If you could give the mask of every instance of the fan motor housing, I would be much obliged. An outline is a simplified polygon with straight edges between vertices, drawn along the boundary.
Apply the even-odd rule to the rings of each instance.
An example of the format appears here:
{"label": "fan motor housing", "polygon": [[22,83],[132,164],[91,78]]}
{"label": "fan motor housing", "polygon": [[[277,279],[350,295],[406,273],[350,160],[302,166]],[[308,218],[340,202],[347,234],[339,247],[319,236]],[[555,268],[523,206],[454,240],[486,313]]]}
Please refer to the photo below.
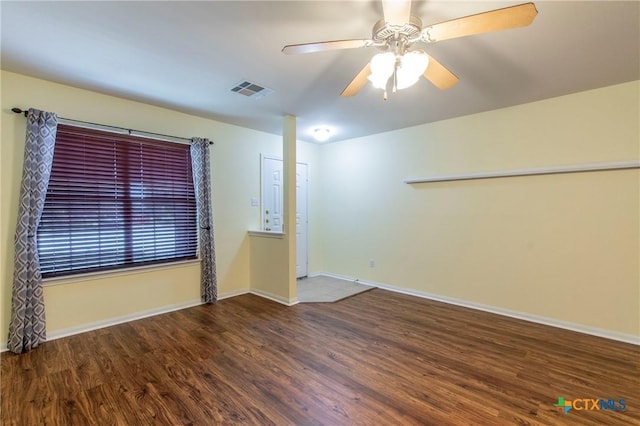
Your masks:
{"label": "fan motor housing", "polygon": [[415,16],[410,16],[410,21],[402,25],[392,25],[388,23],[383,19],[379,20],[374,26],[372,30],[372,39],[376,42],[382,42],[389,43],[397,36],[406,40],[411,38],[420,33],[422,29],[422,23],[421,19]]}

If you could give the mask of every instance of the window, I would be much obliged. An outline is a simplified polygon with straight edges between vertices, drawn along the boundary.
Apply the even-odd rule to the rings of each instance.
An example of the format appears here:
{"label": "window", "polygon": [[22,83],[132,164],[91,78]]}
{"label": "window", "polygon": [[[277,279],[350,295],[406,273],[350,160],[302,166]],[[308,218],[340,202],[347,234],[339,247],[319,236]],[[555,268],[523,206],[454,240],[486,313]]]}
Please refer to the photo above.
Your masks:
{"label": "window", "polygon": [[188,145],[172,143],[64,125],[58,125],[51,176],[41,221],[38,230],[38,248],[43,278],[196,258],[197,238],[196,205],[192,178],[190,150]]}

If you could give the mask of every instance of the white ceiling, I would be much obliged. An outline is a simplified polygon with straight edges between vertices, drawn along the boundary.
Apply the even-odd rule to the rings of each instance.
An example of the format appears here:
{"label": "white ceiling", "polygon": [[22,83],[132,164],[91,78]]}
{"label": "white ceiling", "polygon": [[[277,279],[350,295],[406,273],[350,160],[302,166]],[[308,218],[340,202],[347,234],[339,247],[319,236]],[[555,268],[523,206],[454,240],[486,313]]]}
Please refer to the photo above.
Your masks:
{"label": "white ceiling", "polygon": [[[3,69],[202,116],[275,134],[281,134],[282,116],[289,113],[298,117],[298,139],[310,140],[312,129],[324,124],[334,130],[333,141],[352,138],[640,79],[640,1],[537,1],[538,16],[529,27],[438,42],[423,47],[461,79],[458,85],[442,92],[425,79],[383,101],[382,92],[367,85],[355,98],[341,98],[339,93],[378,50],[366,48],[291,56],[280,53],[283,45],[350,38],[370,38],[372,25],[383,16],[380,1],[249,1],[53,2],[1,1],[1,64]],[[425,25],[525,2],[447,1],[414,1],[412,11]],[[228,91],[234,84],[246,79],[275,90],[262,99],[252,99]],[[35,105],[16,105],[20,107],[39,107]]]}

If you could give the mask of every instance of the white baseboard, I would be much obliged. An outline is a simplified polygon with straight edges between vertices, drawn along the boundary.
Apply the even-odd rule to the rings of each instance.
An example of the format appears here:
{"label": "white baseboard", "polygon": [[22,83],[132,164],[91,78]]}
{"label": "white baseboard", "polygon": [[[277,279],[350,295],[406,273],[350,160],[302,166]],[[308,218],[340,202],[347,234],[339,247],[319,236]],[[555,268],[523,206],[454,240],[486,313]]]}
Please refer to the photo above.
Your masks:
{"label": "white baseboard", "polygon": [[[204,303],[199,299],[196,299],[188,301],[174,304],[107,319],[49,332],[47,332],[47,341],[53,340],[103,328],[170,312],[200,305]],[[237,290],[218,294],[218,301],[250,293],[288,306],[292,306],[298,303],[297,299],[290,302],[279,296],[269,293],[247,288]],[[0,353],[8,351],[7,343],[0,343]]]}
{"label": "white baseboard", "polygon": [[287,306],[292,306],[298,304],[299,300],[297,298],[292,300],[287,299],[281,296],[268,292],[256,289],[251,289],[249,293],[268,299]]}
{"label": "white baseboard", "polygon": [[199,299],[187,301],[164,306],[121,316],[111,318],[104,320],[88,323],[82,325],[49,332],[47,334],[47,341],[53,340],[102,328],[133,321],[153,316],[200,305],[204,303]]}
{"label": "white baseboard", "polygon": [[[640,345],[640,336],[622,333],[549,318],[476,303],[454,298],[403,288],[383,283],[363,280],[348,276],[321,271],[309,273],[307,277],[326,276],[372,286],[390,291],[478,310],[564,329],[619,341],[636,345]],[[98,321],[47,333],[47,340],[53,340],[77,334],[174,311],[201,305],[201,300],[197,299],[112,318],[106,320]],[[299,303],[298,299],[289,300],[275,294],[255,289],[244,288],[230,292],[218,294],[218,300],[221,300],[249,293],[268,299],[287,306],[292,306]],[[8,351],[7,343],[1,343],[0,352]]]}
{"label": "white baseboard", "polygon": [[218,294],[218,298],[217,299],[218,301],[250,293],[250,289],[248,288],[245,288],[237,290]]}
{"label": "white baseboard", "polygon": [[479,310],[509,317],[559,328],[632,344],[636,345],[640,345],[640,336],[602,329],[555,319],[506,309],[439,295],[408,289],[378,282],[368,281],[342,275],[319,271],[308,276],[321,276],[321,275],[368,285],[395,292],[427,299],[473,309]]}
{"label": "white baseboard", "polygon": [[[359,279],[348,276],[336,274],[324,271],[318,271],[312,273],[307,276],[310,278],[320,276],[324,276],[347,281],[354,282],[359,282],[364,284],[368,283]],[[377,285],[369,284],[367,285],[372,285],[377,287]]]}
{"label": "white baseboard", "polygon": [[245,288],[235,291],[224,293],[218,295],[218,300],[221,300],[238,296],[246,294],[251,294],[288,306],[292,306],[300,302],[296,299],[290,301],[278,295],[260,290],[256,289]]}
{"label": "white baseboard", "polygon": [[[112,326],[141,319],[174,311],[188,308],[204,304],[200,299],[196,299],[188,301],[164,306],[134,313],[111,318],[104,320],[87,323],[81,325],[53,331],[47,333],[47,337],[46,341],[49,341],[82,333]],[[8,351],[7,342],[0,345],[0,352]]]}

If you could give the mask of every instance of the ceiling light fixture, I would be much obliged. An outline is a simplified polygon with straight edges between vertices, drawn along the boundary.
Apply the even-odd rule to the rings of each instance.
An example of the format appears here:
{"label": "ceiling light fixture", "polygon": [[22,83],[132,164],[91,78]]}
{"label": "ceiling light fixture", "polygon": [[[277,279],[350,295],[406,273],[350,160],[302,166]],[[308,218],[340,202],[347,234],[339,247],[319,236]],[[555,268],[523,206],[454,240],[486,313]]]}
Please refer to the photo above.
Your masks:
{"label": "ceiling light fixture", "polygon": [[330,129],[329,129],[325,127],[321,128],[316,128],[313,133],[314,134],[314,138],[319,142],[323,142],[329,139],[330,135]]}
{"label": "ceiling light fixture", "polygon": [[368,78],[374,87],[385,90],[385,99],[387,99],[386,91],[390,76],[394,76],[392,90],[393,92],[410,87],[417,82],[420,76],[424,74],[429,64],[429,57],[424,51],[411,51],[401,55],[397,55],[391,52],[381,53],[374,56],[371,62],[371,73]]}

